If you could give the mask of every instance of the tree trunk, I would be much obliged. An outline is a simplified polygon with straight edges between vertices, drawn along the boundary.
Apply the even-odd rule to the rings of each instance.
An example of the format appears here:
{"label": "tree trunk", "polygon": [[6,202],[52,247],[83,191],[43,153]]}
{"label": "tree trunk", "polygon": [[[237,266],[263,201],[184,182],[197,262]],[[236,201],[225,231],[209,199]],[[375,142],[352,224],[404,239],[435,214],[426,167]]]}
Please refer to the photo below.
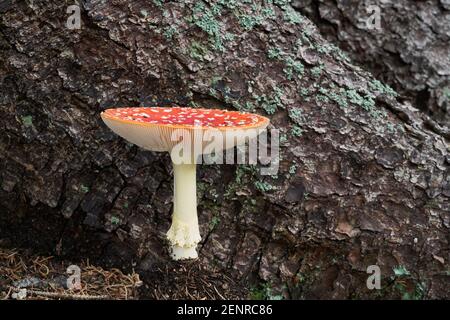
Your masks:
{"label": "tree trunk", "polygon": [[[103,264],[150,271],[169,260],[164,236],[170,225],[173,180],[169,155],[144,151],[116,136],[102,123],[99,114],[104,108],[143,105],[195,105],[252,111],[270,116],[273,127],[282,130],[280,170],[277,176],[261,176],[249,166],[199,166],[198,171],[199,222],[202,238],[199,261],[205,266],[215,266],[251,287],[260,281],[271,288],[270,294],[282,293],[286,298],[357,298],[396,297],[407,294],[428,298],[449,297],[448,285],[450,206],[449,133],[419,111],[397,99],[395,92],[349,61],[341,51],[324,40],[313,23],[293,10],[286,0],[255,1],[254,5],[231,1],[115,1],[87,0],[81,2],[81,29],[72,30],[65,26],[71,1],[0,1],[0,160],[0,235],[6,245],[29,247],[73,259],[90,258]],[[379,265],[382,275],[382,290],[369,290],[366,285],[369,265]],[[400,284],[395,282],[398,277],[406,277]]]}
{"label": "tree trunk", "polygon": [[[383,80],[392,86],[415,106],[426,112],[443,125],[449,126],[450,120],[450,2],[446,0],[412,1],[404,0],[398,1],[372,0],[362,1],[358,0],[348,1],[313,0],[305,1],[295,0],[292,5],[313,20],[328,40],[338,43],[341,48],[348,52],[355,61],[367,67],[378,79]],[[379,28],[376,28],[377,16],[379,12]]]}

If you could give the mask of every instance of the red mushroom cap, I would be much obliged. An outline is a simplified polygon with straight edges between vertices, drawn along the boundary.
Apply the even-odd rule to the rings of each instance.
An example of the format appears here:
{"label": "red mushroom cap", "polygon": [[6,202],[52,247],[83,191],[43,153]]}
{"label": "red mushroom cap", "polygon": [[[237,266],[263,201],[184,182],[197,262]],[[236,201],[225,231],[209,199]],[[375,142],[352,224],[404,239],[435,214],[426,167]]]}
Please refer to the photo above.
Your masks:
{"label": "red mushroom cap", "polygon": [[216,129],[226,133],[233,131],[247,132],[254,129],[263,129],[267,127],[269,123],[269,119],[265,117],[255,114],[217,109],[207,109],[180,107],[132,107],[130,108],[124,108],[108,109],[101,113],[102,120],[115,132],[127,140],[146,149],[156,151],[169,151],[177,142],[171,140],[172,133],[178,129],[183,129],[188,131],[193,136],[203,132],[207,130]]}
{"label": "red mushroom cap", "polygon": [[262,116],[255,114],[217,109],[203,109],[175,107],[136,107],[132,108],[127,108],[107,109],[102,113],[102,117],[108,118],[112,120],[128,122],[134,122],[137,124],[148,124],[180,128],[203,127],[220,129],[223,128],[227,129],[230,128],[244,129],[254,127],[258,127],[265,123],[268,123],[268,119]]}

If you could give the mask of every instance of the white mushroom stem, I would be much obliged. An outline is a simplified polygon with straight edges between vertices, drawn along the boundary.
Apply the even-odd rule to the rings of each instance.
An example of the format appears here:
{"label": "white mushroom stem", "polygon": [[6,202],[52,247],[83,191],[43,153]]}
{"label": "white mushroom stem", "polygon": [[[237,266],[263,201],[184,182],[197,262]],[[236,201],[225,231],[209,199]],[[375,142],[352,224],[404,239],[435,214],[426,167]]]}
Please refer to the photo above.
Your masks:
{"label": "white mushroom stem", "polygon": [[196,164],[173,164],[174,172],[174,209],[172,219],[172,224],[167,233],[167,237],[171,245],[171,255],[174,260],[194,259],[198,257],[196,248],[201,239],[199,230],[197,212],[196,183]]}

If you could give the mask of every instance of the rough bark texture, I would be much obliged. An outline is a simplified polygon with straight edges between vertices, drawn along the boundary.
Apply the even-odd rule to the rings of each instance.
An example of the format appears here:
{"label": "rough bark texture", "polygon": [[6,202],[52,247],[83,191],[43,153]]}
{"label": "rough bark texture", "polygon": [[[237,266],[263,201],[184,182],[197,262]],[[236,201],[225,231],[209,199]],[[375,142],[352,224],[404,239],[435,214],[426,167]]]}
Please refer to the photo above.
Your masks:
{"label": "rough bark texture", "polygon": [[[292,1],[295,7],[314,21],[319,27],[322,33],[327,39],[336,43],[356,61],[365,66],[379,79],[385,81],[394,87],[405,98],[410,100],[417,107],[427,112],[436,120],[448,126],[450,122],[450,2],[446,0],[413,1],[409,0],[369,0],[365,1],[355,0],[309,0],[307,1]],[[381,22],[380,29],[368,28],[365,23],[374,13],[370,6],[379,6]]]}
{"label": "rough bark texture", "polygon": [[[106,108],[115,106],[187,104],[248,110],[270,115],[273,127],[282,129],[280,170],[277,176],[260,176],[252,167],[222,166],[203,166],[199,168],[199,217],[203,239],[200,252],[201,264],[215,266],[249,286],[262,281],[273,295],[281,291],[287,298],[356,298],[397,297],[409,292],[418,297],[449,297],[450,158],[447,132],[419,111],[398,101],[395,92],[349,61],[340,50],[326,42],[312,23],[281,0],[245,4],[233,1],[82,1],[82,29],[70,30],[65,27],[67,1],[9,1],[0,1],[0,180],[0,235],[9,245],[30,247],[62,256],[87,257],[100,262],[149,272],[169,259],[163,242],[170,223],[172,188],[171,166],[168,155],[142,151],[114,135],[100,120],[99,113]],[[371,291],[366,288],[367,266],[375,264],[381,266],[383,291]],[[393,269],[407,277],[408,287],[394,285]]]}

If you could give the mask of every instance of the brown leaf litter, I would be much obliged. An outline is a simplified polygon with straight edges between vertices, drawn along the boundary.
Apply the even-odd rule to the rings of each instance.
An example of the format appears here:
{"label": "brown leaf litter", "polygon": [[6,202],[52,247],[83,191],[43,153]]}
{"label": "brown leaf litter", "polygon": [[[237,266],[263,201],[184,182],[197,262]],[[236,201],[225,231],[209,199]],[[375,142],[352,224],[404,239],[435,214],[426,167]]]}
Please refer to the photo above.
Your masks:
{"label": "brown leaf litter", "polygon": [[71,265],[56,260],[52,257],[29,256],[19,251],[0,248],[0,299],[69,299],[84,300],[107,299],[134,299],[138,297],[137,289],[142,283],[137,272],[126,275],[116,268],[106,270],[102,268],[90,265],[88,260],[79,264],[81,280],[79,287],[67,285],[72,274],[67,273],[67,267]]}
{"label": "brown leaf litter", "polygon": [[154,299],[163,300],[174,299],[207,300],[212,299],[217,300],[240,299],[247,298],[249,293],[247,288],[219,270],[203,264],[198,260],[180,263],[171,261],[157,264],[149,271],[143,271],[140,275],[134,271],[129,274],[124,274],[121,270],[114,268],[106,269],[90,264],[88,260],[78,264],[81,280],[79,287],[70,286],[72,273],[68,273],[68,267],[73,264],[50,256],[46,257],[29,254],[22,250],[0,248],[0,299],[26,299],[41,300],[62,299],[85,300],[124,299]]}

